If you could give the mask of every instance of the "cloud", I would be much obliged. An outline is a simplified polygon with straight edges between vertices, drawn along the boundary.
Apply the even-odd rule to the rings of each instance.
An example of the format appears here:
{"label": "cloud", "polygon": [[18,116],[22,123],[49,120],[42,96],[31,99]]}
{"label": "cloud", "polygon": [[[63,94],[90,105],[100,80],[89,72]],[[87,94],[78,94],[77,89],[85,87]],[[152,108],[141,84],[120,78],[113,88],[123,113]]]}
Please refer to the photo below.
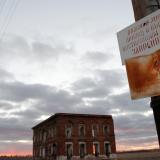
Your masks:
{"label": "cloud", "polygon": [[0,49],[0,54],[1,58],[0,61],[2,65],[7,67],[6,63],[14,66],[18,60],[22,66],[22,64],[24,64],[28,65],[29,62],[30,66],[32,64],[39,64],[43,62],[44,63],[52,60],[53,61],[57,60],[60,56],[73,54],[74,49],[72,45],[73,44],[67,43],[64,44],[62,41],[56,42],[54,41],[50,42],[49,38],[46,40],[39,40],[41,39],[32,40],[25,38],[22,36],[8,34],[6,39],[2,41],[1,40]]}
{"label": "cloud", "polygon": [[106,63],[110,60],[111,60],[112,57],[111,54],[107,53],[105,53],[98,51],[91,51],[87,52],[83,57],[83,60],[87,61],[86,62],[86,63],[90,63],[94,65],[100,65],[104,63]]}
{"label": "cloud", "polygon": [[147,135],[147,133],[151,133],[149,132],[155,130],[154,122],[153,117],[153,115],[147,116],[143,115],[143,111],[142,113],[132,114],[128,114],[120,116],[116,116],[114,117],[115,121],[116,128],[121,132],[123,131],[123,135],[125,133],[127,134],[129,132],[131,136],[131,133],[133,137],[135,131],[136,133],[138,130],[143,132],[144,130],[144,132],[148,131],[148,132],[144,134]]}
{"label": "cloud", "polygon": [[85,78],[78,80],[75,82],[74,83],[72,88],[75,90],[81,90],[79,91],[83,90],[87,90],[85,89],[96,87],[96,81],[95,80],[88,77],[85,77]]}
{"label": "cloud", "polygon": [[75,112],[77,106],[78,106],[81,102],[82,104],[81,97],[75,95],[71,95],[69,92],[62,90],[60,90],[54,93],[50,94],[51,95],[47,97],[40,100],[38,104],[37,102],[36,108],[37,108],[43,111],[44,114],[51,114],[51,113],[53,114],[57,112]]}
{"label": "cloud", "polygon": [[85,78],[80,80],[79,80],[73,84],[73,88],[76,93],[77,94],[82,97],[85,98],[103,97],[107,95],[108,94],[108,90],[106,88],[102,87],[99,81],[96,81],[90,78]]}
{"label": "cloud", "polygon": [[129,92],[125,92],[120,94],[114,95],[110,95],[109,100],[110,98],[110,104],[116,108],[118,108],[122,111],[129,112],[129,111],[134,112],[148,112],[146,111],[150,110],[150,103],[149,98],[137,100],[136,101],[131,100]]}
{"label": "cloud", "polygon": [[126,78],[124,73],[123,70],[117,69],[103,70],[105,69],[99,69],[95,70],[95,76],[97,76],[100,80],[102,85],[107,88],[107,87],[112,88],[118,88],[122,86],[127,84]]}
{"label": "cloud", "polygon": [[94,73],[94,77],[92,78],[86,77],[77,81],[76,82],[72,84],[72,88],[74,92],[84,98],[104,98],[108,96],[109,96],[109,94],[113,92],[114,89],[117,89],[126,85],[126,81],[123,77],[122,75],[125,74],[120,70],[95,70]]}
{"label": "cloud", "polygon": [[7,102],[2,102],[4,101],[0,102],[0,109],[8,110],[13,108],[13,105]]}
{"label": "cloud", "polygon": [[1,56],[1,60],[8,60],[12,59],[13,60],[12,58],[14,57],[18,58],[23,57],[28,55],[26,54],[31,52],[29,43],[24,37],[15,35],[7,35],[5,40],[1,41],[0,48],[1,53],[0,54]]}
{"label": "cloud", "polygon": [[15,79],[12,73],[9,72],[1,68],[0,69],[0,82],[5,81],[13,81]]}
{"label": "cloud", "polygon": [[[115,122],[116,139],[118,143],[118,148],[122,145],[131,146],[132,140],[133,142],[135,138],[139,139],[135,145],[142,141],[146,145],[149,139],[150,143],[152,140],[156,141],[156,135],[152,113],[150,113],[151,109],[149,106],[149,100],[147,99],[135,101],[130,100],[129,92],[127,91],[122,92],[113,94],[113,90],[121,88],[126,85],[126,81],[121,70],[94,70],[94,77],[86,77],[76,81],[71,85],[70,91],[64,89],[60,89],[54,86],[49,85],[37,84],[29,84],[25,83],[15,80],[10,81],[10,79],[13,79],[13,75],[8,72],[1,70],[3,76],[2,77],[3,81],[0,81],[0,131],[1,129],[0,137],[0,141],[9,141],[7,144],[13,145],[13,140],[16,140],[15,146],[19,146],[20,142],[17,141],[26,140],[31,141],[32,137],[32,132],[31,128],[35,125],[40,122],[42,116],[50,116],[55,113],[60,112],[85,113],[96,114],[112,114]],[[27,147],[32,146],[24,143]]]}
{"label": "cloud", "polygon": [[62,55],[68,54],[68,55],[73,53],[73,49],[70,45],[70,47],[68,47],[62,44],[50,44],[42,42],[36,41],[32,43],[32,50],[33,58],[41,60],[41,61],[53,59],[57,59],[58,58]]}
{"label": "cloud", "polygon": [[[31,98],[36,99],[40,98],[44,96],[47,96],[49,91],[51,88],[48,87],[44,85],[39,85],[37,84],[33,85],[35,84],[28,85],[21,82],[19,82],[15,81],[17,82],[7,83],[0,83],[0,96],[1,100],[11,101],[18,102],[24,101]],[[44,94],[46,93],[47,95]],[[54,88],[53,89],[54,91]]]}
{"label": "cloud", "polygon": [[0,133],[0,141],[4,140],[8,141],[9,139],[9,141],[16,140],[30,140],[32,139],[31,126],[32,124],[33,126],[33,124],[32,120],[27,120],[21,119],[20,117],[18,118],[0,118],[0,128],[1,132]]}

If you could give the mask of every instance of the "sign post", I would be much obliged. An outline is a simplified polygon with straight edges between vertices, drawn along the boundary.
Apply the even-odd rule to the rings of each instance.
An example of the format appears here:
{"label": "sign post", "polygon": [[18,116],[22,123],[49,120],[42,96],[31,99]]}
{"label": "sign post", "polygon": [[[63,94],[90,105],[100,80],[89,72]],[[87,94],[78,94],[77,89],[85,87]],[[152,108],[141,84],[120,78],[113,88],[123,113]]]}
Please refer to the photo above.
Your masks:
{"label": "sign post", "polygon": [[[160,0],[132,0],[132,3],[134,11],[135,19],[136,21],[153,12],[158,9],[160,9]],[[160,96],[153,96],[155,97],[151,97],[151,106],[153,110],[154,117],[157,130],[157,132],[159,143],[159,147],[160,145]]]}

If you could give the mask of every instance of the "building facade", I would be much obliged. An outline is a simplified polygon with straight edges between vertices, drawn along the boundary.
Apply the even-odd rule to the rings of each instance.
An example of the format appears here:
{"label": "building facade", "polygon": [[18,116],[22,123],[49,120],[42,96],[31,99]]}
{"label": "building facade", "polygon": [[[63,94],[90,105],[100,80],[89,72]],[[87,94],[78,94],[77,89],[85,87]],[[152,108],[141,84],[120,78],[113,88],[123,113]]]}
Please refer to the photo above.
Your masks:
{"label": "building facade", "polygon": [[99,115],[77,114],[61,113],[57,113],[39,124],[32,128],[33,130],[33,160],[63,160],[86,159],[95,159],[100,158],[107,159],[107,157],[114,158],[116,157],[116,150],[115,141],[114,126],[112,116],[108,115]]}

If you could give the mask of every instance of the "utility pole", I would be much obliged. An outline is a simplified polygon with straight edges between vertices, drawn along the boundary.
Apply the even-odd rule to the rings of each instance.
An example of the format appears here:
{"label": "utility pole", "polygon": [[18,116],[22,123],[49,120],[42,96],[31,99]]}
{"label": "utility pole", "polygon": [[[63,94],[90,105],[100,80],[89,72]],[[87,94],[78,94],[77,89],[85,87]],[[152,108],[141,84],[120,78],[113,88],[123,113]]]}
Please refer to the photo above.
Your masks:
{"label": "utility pole", "polygon": [[[132,2],[135,18],[136,21],[146,16],[159,9],[160,9],[160,0],[132,0]],[[159,143],[159,148],[160,146],[160,96],[153,96],[155,97],[151,97],[151,101],[150,105],[153,110],[154,117],[156,126],[157,132]]]}

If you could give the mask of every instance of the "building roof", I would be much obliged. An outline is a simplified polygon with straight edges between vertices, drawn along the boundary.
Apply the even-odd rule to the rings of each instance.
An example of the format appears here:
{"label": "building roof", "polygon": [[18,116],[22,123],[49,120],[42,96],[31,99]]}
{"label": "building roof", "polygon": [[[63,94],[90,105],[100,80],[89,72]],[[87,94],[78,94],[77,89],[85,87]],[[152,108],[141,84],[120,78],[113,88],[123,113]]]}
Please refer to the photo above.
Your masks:
{"label": "building roof", "polygon": [[112,116],[110,115],[106,115],[92,114],[82,114],[68,113],[57,113],[51,116],[47,119],[41,122],[32,128],[33,129],[34,129],[40,126],[46,122],[57,117],[65,116],[70,117],[92,117],[90,118],[94,117],[95,119],[95,117],[99,118],[97,117],[102,118],[112,118]]}

